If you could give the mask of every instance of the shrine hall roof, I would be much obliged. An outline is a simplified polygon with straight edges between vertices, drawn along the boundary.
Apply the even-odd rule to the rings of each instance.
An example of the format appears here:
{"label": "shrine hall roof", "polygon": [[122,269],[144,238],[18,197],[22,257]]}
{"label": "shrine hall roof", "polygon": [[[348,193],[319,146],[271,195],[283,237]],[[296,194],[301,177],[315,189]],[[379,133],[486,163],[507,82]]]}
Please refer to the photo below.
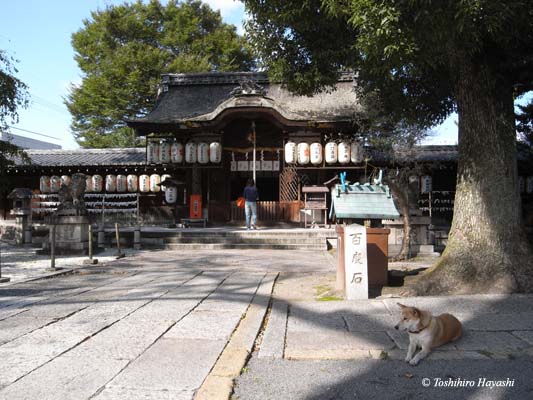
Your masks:
{"label": "shrine hall roof", "polygon": [[[116,148],[94,149],[82,149],[73,150],[25,150],[26,154],[30,157],[30,166],[45,166],[49,167],[58,166],[114,166],[145,165],[145,148]],[[18,158],[14,160],[16,165],[21,166],[26,165],[22,159]]]}
{"label": "shrine hall roof", "polygon": [[163,75],[156,104],[153,110],[145,116],[127,121],[128,125],[136,130],[138,134],[143,135],[155,132],[167,132],[215,126],[230,112],[241,111],[249,115],[255,112],[270,112],[284,127],[307,127],[318,124],[335,126],[339,124],[351,124],[360,106],[354,88],[354,74],[345,73],[341,75],[335,89],[310,96],[299,96],[290,93],[282,84],[270,81],[266,73],[228,72],[213,72],[211,73],[179,74]]}

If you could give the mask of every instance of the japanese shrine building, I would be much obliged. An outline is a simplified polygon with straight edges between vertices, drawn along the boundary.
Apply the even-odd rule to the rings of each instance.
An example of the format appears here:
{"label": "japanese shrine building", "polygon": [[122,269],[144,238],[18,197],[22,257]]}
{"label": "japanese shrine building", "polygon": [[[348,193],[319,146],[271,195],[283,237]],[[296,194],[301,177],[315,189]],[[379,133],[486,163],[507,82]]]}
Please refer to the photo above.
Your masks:
{"label": "japanese shrine building", "polygon": [[[253,166],[254,146],[256,161],[255,175],[261,201],[260,208],[269,208],[269,219],[284,221],[299,221],[299,205],[301,186],[322,184],[342,169],[364,169],[363,163],[327,163],[324,155],[319,163],[287,163],[284,155],[286,143],[320,143],[322,152],[325,147],[328,134],[355,133],[354,116],[359,108],[352,74],[342,74],[335,91],[321,93],[311,97],[293,95],[278,83],[271,83],[265,73],[193,73],[163,75],[155,108],[145,117],[128,121],[128,125],[139,135],[148,137],[147,164],[167,164],[172,170],[171,174],[176,178],[186,181],[188,193],[201,195],[203,206],[211,221],[231,221],[239,211],[231,206],[241,194],[247,179],[254,176]],[[219,144],[221,152],[219,162],[203,161],[199,159],[188,159],[189,143],[201,158],[199,146]],[[174,163],[163,155],[152,157],[151,152],[159,146],[169,147],[176,142],[184,155]]]}

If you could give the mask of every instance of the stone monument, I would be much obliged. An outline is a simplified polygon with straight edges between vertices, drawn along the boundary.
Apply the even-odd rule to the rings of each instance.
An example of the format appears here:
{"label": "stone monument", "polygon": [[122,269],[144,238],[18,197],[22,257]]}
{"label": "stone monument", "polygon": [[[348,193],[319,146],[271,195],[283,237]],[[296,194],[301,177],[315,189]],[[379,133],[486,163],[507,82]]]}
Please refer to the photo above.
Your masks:
{"label": "stone monument", "polygon": [[89,226],[90,222],[84,201],[85,186],[86,178],[84,174],[80,173],[74,173],[69,184],[62,184],[58,192],[58,200],[60,204],[57,209],[47,220],[50,234],[43,244],[43,252],[49,253],[52,237],[55,233],[55,254],[73,254],[84,255],[88,254],[89,244]]}
{"label": "stone monument", "polygon": [[32,240],[30,221],[31,221],[31,203],[33,192],[27,188],[15,188],[7,197],[14,203],[10,214],[15,216],[16,223],[15,236],[16,245],[31,244]]}

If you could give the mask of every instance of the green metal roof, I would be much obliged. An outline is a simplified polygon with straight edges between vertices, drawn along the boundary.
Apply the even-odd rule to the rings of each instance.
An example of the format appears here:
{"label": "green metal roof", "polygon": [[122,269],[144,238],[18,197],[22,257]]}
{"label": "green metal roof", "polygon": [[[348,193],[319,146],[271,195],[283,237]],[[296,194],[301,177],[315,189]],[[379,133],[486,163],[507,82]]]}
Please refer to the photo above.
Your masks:
{"label": "green metal roof", "polygon": [[384,185],[375,185],[354,183],[353,185],[345,185],[345,188],[339,184],[335,185],[331,190],[332,202],[332,208],[329,216],[335,215],[337,219],[347,218],[370,219],[394,219],[399,217],[399,213],[395,206],[388,186]]}

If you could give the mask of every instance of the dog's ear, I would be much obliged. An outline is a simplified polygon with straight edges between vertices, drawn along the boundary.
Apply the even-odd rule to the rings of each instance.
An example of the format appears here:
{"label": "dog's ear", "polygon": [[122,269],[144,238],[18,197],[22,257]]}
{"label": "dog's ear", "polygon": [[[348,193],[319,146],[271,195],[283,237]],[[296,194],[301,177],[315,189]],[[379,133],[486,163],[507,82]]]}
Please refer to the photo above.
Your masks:
{"label": "dog's ear", "polygon": [[400,303],[397,303],[398,306],[402,309],[406,308],[408,307]]}

